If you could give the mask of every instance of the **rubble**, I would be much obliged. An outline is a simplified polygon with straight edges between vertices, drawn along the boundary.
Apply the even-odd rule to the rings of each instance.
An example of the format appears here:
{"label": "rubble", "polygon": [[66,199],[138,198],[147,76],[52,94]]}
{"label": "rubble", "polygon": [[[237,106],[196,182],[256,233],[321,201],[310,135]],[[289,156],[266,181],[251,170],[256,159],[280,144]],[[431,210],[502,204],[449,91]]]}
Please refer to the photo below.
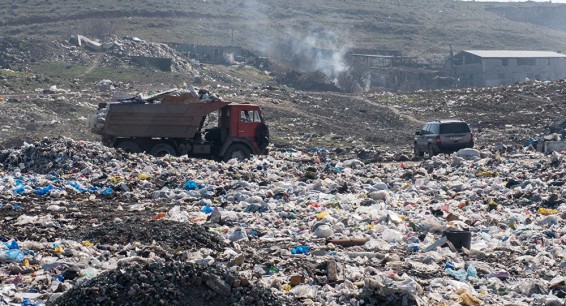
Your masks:
{"label": "rubble", "polygon": [[102,45],[100,42],[90,39],[85,36],[81,35],[72,35],[70,39],[71,42],[75,43],[79,46],[84,46],[94,51],[100,51],[102,47]]}
{"label": "rubble", "polygon": [[238,277],[235,273],[229,273],[218,268],[201,266],[189,263],[172,262],[158,263],[151,263],[133,264],[120,269],[111,270],[92,279],[80,286],[72,289],[52,303],[52,305],[103,304],[137,305],[142,304],[158,305],[163,304],[219,305],[264,305],[285,304],[285,299],[277,297],[267,289],[259,286],[243,286],[234,284]]}
{"label": "rubble", "polygon": [[[503,153],[492,147],[484,149],[490,153],[463,159],[456,153],[413,163],[368,163],[326,155],[323,162],[308,151],[274,151],[268,156],[224,163],[177,157],[156,158],[141,154],[127,154],[92,143],[60,137],[1,151],[0,212],[0,236],[4,242],[0,250],[0,300],[4,303],[30,302],[63,305],[116,301],[133,304],[143,300],[156,304],[193,303],[207,305],[264,304],[377,305],[417,305],[461,303],[469,305],[563,303],[566,231],[565,155],[556,152],[549,156],[535,151]],[[472,240],[457,249],[443,233],[449,230],[468,230]]]}

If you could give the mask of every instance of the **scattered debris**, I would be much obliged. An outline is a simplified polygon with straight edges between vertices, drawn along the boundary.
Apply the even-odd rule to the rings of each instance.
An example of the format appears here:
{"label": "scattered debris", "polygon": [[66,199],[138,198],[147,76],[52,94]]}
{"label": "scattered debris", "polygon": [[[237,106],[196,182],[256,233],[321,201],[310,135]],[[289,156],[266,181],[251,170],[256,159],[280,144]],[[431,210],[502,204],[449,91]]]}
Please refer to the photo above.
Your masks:
{"label": "scattered debris", "polygon": [[[303,304],[309,301],[324,304],[362,303],[372,305],[419,305],[461,302],[468,305],[513,303],[531,304],[542,299],[564,298],[564,259],[566,192],[562,184],[565,168],[553,160],[564,157],[556,152],[551,155],[535,152],[522,155],[497,152],[495,147],[489,149],[492,155],[454,162],[454,156],[439,155],[430,160],[401,167],[396,164],[361,163],[355,159],[337,159],[327,154],[325,162],[305,164],[311,152],[277,152],[238,163],[195,160],[184,157],[156,158],[141,154],[125,154],[94,143],[59,137],[1,151],[0,210],[2,214],[0,236],[4,241],[0,248],[2,282],[0,298],[5,303],[22,303],[24,298],[34,303],[69,304],[142,299],[156,303],[170,304],[183,299],[197,303],[282,304]],[[463,245],[461,253],[450,242],[450,229],[471,235],[469,246],[466,235],[455,240]],[[333,231],[331,236],[321,239],[320,228]],[[505,209],[489,209],[490,200]],[[303,180],[306,172],[315,173],[314,179]],[[379,191],[386,196],[369,197]],[[344,182],[349,187],[339,192]]]}

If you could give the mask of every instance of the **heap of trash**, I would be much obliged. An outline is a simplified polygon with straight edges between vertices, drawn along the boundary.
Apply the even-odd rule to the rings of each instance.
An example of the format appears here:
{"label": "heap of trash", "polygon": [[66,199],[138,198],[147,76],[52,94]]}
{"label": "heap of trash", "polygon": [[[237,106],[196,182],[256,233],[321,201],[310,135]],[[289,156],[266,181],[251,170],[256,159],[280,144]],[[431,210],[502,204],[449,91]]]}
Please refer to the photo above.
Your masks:
{"label": "heap of trash", "polygon": [[[189,74],[199,74],[187,58],[166,44],[146,41],[137,37],[127,36],[120,38],[114,35],[108,36],[101,40],[94,39],[80,34],[70,36],[69,43],[73,45],[70,47],[64,43],[58,42],[54,43],[61,48],[69,48],[71,52],[70,57],[79,60],[90,55],[87,51],[103,52],[107,56],[107,60],[121,59],[127,63],[133,62],[138,58],[147,59],[151,61],[151,59],[170,59],[170,71],[175,72]],[[78,49],[74,47],[84,47],[84,49]]]}
{"label": "heap of trash", "polygon": [[[87,125],[92,127],[92,132],[99,132],[103,130],[110,107],[114,104],[182,104],[223,101],[217,94],[215,94],[204,88],[196,89],[192,86],[190,86],[186,89],[178,89],[176,88],[153,94],[146,96],[141,94],[139,95],[128,97],[114,97],[114,101],[100,105],[95,114],[88,117]],[[103,80],[98,84],[108,84],[109,80]]]}
{"label": "heap of trash", "polygon": [[282,149],[242,162],[220,162],[167,156],[159,159],[145,154],[129,154],[95,143],[56,137],[0,152],[0,175],[0,304],[60,305],[120,303],[224,305],[452,305],[563,305],[566,300],[566,154],[558,152],[544,155],[530,147],[509,151],[493,147],[483,150],[468,149],[449,155],[440,155],[421,162],[363,162],[358,159],[340,159],[325,149],[309,152]]}

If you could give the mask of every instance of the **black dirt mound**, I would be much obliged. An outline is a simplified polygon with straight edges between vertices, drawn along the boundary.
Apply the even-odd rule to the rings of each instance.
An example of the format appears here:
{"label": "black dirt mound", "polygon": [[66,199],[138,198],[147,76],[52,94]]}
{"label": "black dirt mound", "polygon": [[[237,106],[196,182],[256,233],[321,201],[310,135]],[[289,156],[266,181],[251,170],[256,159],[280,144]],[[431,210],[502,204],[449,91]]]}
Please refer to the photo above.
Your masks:
{"label": "black dirt mound", "polygon": [[256,286],[252,286],[242,280],[235,274],[216,267],[198,265],[190,263],[169,262],[167,263],[152,263],[136,264],[108,271],[69,291],[55,301],[54,305],[193,305],[197,306],[210,305],[289,305],[290,303],[278,298],[268,289]]}
{"label": "black dirt mound", "polygon": [[209,232],[207,228],[196,224],[163,220],[153,221],[130,220],[122,222],[110,224],[97,228],[84,228],[85,231],[72,234],[76,238],[102,244],[119,244],[124,245],[129,243],[138,242],[145,244],[150,244],[154,241],[167,250],[196,250],[202,248],[207,248],[219,251],[223,251],[226,246],[225,242],[218,236],[213,233]]}

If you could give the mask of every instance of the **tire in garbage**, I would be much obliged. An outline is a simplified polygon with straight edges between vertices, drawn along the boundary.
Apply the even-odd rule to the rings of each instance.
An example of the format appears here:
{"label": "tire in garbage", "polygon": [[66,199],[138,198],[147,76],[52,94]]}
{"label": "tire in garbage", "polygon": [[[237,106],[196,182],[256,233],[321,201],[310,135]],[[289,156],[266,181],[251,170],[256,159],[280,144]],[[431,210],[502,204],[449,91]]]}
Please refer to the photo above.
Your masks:
{"label": "tire in garbage", "polygon": [[152,147],[152,148],[150,152],[151,155],[157,157],[162,157],[166,155],[177,156],[177,153],[174,147],[166,143],[159,143]]}
{"label": "tire in garbage", "polygon": [[141,147],[135,142],[133,141],[127,140],[119,143],[116,147],[116,148],[121,149],[126,152],[129,153],[141,153],[142,151]]}
{"label": "tire in garbage", "polygon": [[249,158],[251,154],[251,153],[250,149],[246,146],[242,144],[234,144],[229,147],[224,156],[223,160],[226,161],[231,160],[229,159],[235,158],[239,161],[242,161]]}

